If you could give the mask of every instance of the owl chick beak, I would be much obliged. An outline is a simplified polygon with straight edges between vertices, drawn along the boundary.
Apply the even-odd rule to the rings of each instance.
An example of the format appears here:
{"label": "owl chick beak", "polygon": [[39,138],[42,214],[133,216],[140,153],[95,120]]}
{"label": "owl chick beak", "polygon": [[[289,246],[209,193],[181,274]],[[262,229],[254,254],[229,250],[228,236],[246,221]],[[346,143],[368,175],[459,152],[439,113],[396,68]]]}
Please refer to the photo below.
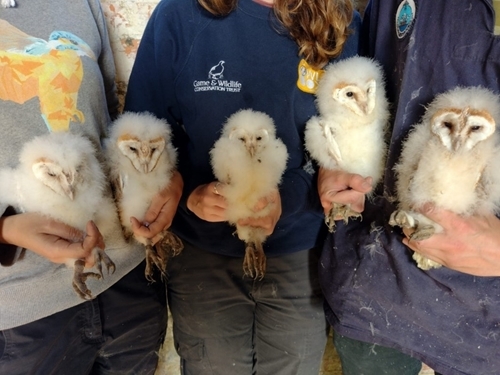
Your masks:
{"label": "owl chick beak", "polygon": [[458,152],[459,150],[463,148],[463,143],[464,143],[461,138],[454,138],[456,139],[452,139],[451,143],[451,147],[454,152]]}
{"label": "owl chick beak", "polygon": [[78,174],[72,173],[64,173],[64,177],[62,178],[66,180],[61,184],[63,192],[72,202],[74,199],[76,190],[76,186],[78,182]]}
{"label": "owl chick beak", "polygon": [[74,186],[70,185],[66,186],[64,186],[63,189],[64,194],[72,201],[74,200],[75,193],[75,189]]}
{"label": "owl chick beak", "polygon": [[141,162],[141,167],[143,171],[143,173],[147,174],[148,172],[149,174],[149,164],[147,162],[143,162],[142,164]]}
{"label": "owl chick beak", "polygon": [[251,157],[254,157],[256,153],[257,146],[255,142],[251,142],[253,143],[250,143],[248,147],[248,151]]}

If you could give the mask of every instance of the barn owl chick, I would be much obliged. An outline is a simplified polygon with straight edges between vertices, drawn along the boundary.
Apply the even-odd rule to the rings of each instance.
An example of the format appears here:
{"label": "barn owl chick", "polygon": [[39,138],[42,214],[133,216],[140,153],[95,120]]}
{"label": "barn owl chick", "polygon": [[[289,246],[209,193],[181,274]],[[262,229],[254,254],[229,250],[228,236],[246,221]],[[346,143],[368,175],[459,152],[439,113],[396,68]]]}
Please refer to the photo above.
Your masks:
{"label": "barn owl chick", "polygon": [[134,217],[142,222],[154,196],[168,186],[176,168],[177,154],[171,143],[171,129],[167,123],[148,113],[133,113],[129,112],[124,114],[114,122],[110,131],[110,136],[106,143],[106,153],[110,176],[121,223],[126,239],[133,238],[145,246],[146,258],[145,277],[152,282],[155,265],[164,276],[168,259],[172,256],[178,255],[183,250],[183,243],[175,234],[166,229],[161,234],[162,239],[154,245],[150,239],[133,234],[130,218]]}
{"label": "barn owl chick", "polygon": [[267,237],[262,228],[247,226],[239,226],[238,220],[251,217],[262,217],[268,215],[274,203],[271,203],[261,211],[255,212],[254,208],[260,199],[270,195],[278,186],[285,169],[288,156],[286,147],[281,140],[277,138],[273,120],[264,113],[247,109],[235,113],[229,117],[223,128],[221,137],[216,142],[210,152],[213,171],[216,178],[224,184],[224,196],[228,204],[226,216],[229,223],[236,226],[236,232],[239,238],[245,242],[246,246],[243,267],[245,274],[255,278],[263,278],[266,267],[266,258],[263,248],[263,243]]}
{"label": "barn owl chick", "polygon": [[[316,95],[316,102],[319,114],[313,117],[307,122],[305,132],[305,147],[313,159],[322,167],[329,170],[341,170],[351,173],[355,173],[365,177],[372,177],[374,186],[381,180],[383,172],[386,152],[385,133],[389,117],[388,104],[385,95],[382,69],[375,61],[362,57],[356,56],[332,64],[327,67],[318,84]],[[342,219],[347,223],[349,217],[357,217],[362,216],[357,212],[351,210],[349,206],[333,203],[329,214],[324,217],[331,233],[335,226],[335,219]]]}
{"label": "barn owl chick", "polygon": [[[409,238],[418,241],[423,240],[442,231],[442,227],[416,211],[426,203],[432,203],[437,207],[452,211],[460,215],[481,215],[498,212],[500,207],[500,170],[496,164],[500,157],[499,135],[495,130],[500,117],[500,101],[497,95],[484,88],[478,87],[459,87],[437,96],[428,107],[420,123],[414,126],[404,144],[400,158],[395,167],[397,181],[396,186],[397,196],[399,201],[398,210],[391,215],[390,224],[414,230]],[[413,256],[419,267],[425,270],[442,266],[414,252]]]}
{"label": "barn owl chick", "polygon": [[[17,208],[20,212],[37,212],[48,216],[85,232],[87,221],[93,220],[105,239],[115,228],[119,228],[116,209],[100,164],[95,155],[95,148],[86,137],[69,133],[50,133],[35,138],[25,144],[20,154],[20,164],[15,169],[7,168],[0,170],[0,189],[2,202]],[[115,266],[103,249],[95,248],[93,252],[98,273],[84,271],[85,263],[84,259],[67,259],[66,264],[75,269],[72,284],[77,294],[85,299],[93,299],[91,292],[86,285],[87,277],[103,278],[102,263],[106,266],[108,272],[114,272]]]}

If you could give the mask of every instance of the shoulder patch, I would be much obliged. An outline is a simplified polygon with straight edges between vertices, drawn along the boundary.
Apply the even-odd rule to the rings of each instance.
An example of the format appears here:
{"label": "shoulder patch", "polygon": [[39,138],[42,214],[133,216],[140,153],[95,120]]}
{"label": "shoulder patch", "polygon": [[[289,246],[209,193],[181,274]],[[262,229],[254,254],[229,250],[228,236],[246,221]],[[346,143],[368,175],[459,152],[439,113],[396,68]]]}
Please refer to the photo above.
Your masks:
{"label": "shoulder patch", "polygon": [[414,0],[403,0],[398,7],[395,20],[396,32],[398,38],[402,39],[411,29],[415,20],[416,8]]}

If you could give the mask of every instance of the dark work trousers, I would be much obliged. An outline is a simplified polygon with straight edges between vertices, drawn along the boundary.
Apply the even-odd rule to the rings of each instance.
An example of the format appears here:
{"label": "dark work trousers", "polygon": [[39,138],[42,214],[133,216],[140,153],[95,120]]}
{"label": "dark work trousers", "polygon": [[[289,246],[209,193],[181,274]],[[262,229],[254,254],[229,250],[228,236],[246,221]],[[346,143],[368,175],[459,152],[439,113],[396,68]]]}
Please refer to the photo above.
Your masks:
{"label": "dark work trousers", "polygon": [[109,289],[92,300],[28,324],[0,332],[0,375],[23,375],[34,374],[41,375],[120,374],[154,374],[158,359],[157,353],[163,341],[166,327],[166,294],[164,284],[156,274],[157,283],[149,284],[145,278],[144,273],[145,263],[143,262]]}
{"label": "dark work trousers", "polygon": [[334,344],[341,360],[342,369],[344,375],[418,375],[421,369],[422,365],[421,361],[394,349],[356,340],[334,333]]}
{"label": "dark work trousers", "polygon": [[318,279],[318,262],[319,250],[315,249],[274,257],[268,257],[266,274],[262,280],[256,280],[244,275],[242,269],[243,259],[214,254],[196,248],[186,243],[182,253],[168,262],[168,298],[173,320],[174,343],[181,358],[181,374],[189,375],[318,375],[327,338],[327,326],[323,306],[323,300]]}

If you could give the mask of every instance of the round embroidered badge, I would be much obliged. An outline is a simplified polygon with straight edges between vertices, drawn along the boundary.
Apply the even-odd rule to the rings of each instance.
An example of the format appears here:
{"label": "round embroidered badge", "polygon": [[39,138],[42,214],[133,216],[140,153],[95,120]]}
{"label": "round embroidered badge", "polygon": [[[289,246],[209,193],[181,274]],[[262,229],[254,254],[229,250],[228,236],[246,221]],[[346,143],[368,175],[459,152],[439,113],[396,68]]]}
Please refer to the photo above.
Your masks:
{"label": "round embroidered badge", "polygon": [[400,4],[397,10],[395,24],[396,22],[396,31],[398,39],[402,39],[409,31],[412,28],[415,17],[415,10],[416,12],[415,2],[412,0],[403,0]]}

